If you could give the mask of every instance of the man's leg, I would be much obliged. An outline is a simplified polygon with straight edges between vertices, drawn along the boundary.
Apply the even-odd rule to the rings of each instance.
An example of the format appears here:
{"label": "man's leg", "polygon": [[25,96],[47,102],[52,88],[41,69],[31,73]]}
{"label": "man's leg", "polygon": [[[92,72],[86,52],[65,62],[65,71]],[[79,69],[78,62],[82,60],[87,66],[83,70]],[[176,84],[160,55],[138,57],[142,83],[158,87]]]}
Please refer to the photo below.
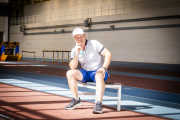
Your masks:
{"label": "man's leg", "polygon": [[92,112],[94,113],[98,113],[98,114],[103,112],[102,104],[102,100],[105,89],[104,74],[100,73],[96,73],[95,77],[96,83],[96,97],[97,95],[96,100],[95,107]]}
{"label": "man's leg", "polygon": [[102,100],[105,89],[104,75],[105,74],[100,73],[96,73],[95,77],[96,83],[96,92],[98,97],[96,101],[102,102]]}
{"label": "man's leg", "polygon": [[78,70],[68,70],[66,74],[68,81],[69,87],[71,91],[73,97],[78,97],[78,92],[77,94],[78,89],[77,80],[81,81],[83,78],[83,77],[82,73]]}
{"label": "man's leg", "polygon": [[79,97],[78,96],[78,92],[77,94],[78,89],[77,80],[81,80],[80,81],[84,78],[83,77],[82,73],[78,70],[68,70],[66,76],[67,74],[68,83],[73,97],[70,103],[70,104],[65,107],[66,110],[71,110],[76,108],[82,105],[82,103]]}

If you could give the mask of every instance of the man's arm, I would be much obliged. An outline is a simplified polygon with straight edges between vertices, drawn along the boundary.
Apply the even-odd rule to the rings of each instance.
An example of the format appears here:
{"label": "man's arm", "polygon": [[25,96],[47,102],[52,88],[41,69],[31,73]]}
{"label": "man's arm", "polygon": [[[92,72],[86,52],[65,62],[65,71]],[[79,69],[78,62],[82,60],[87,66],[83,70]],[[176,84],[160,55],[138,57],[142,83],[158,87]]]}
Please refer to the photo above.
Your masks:
{"label": "man's arm", "polygon": [[69,66],[71,69],[71,70],[75,70],[77,68],[78,64],[79,53],[81,49],[81,46],[78,46],[76,42],[76,49],[75,47],[76,52],[73,59],[70,61]]}
{"label": "man's arm", "polygon": [[69,66],[71,69],[71,70],[75,70],[77,68],[78,64],[78,57],[80,56],[76,55],[75,55],[73,59],[70,61]]}
{"label": "man's arm", "polygon": [[104,62],[102,67],[104,67],[108,68],[111,61],[112,56],[110,52],[107,48],[103,48],[105,49],[100,53],[105,57]]}

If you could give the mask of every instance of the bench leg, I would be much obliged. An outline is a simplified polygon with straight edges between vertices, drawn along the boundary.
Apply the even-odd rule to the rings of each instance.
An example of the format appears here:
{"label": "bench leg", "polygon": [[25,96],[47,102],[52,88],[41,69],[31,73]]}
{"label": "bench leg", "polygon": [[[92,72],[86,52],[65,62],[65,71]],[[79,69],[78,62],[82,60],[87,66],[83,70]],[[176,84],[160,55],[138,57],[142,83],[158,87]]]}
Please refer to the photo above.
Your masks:
{"label": "bench leg", "polygon": [[121,86],[118,90],[118,96],[117,107],[117,111],[120,111],[121,107]]}

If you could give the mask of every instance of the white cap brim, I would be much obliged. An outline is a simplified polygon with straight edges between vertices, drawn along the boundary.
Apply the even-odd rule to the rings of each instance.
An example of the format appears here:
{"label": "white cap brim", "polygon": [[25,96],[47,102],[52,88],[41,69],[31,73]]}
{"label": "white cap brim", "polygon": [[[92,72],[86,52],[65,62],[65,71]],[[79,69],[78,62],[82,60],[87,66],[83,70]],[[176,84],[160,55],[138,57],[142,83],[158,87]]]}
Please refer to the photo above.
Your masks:
{"label": "white cap brim", "polygon": [[72,33],[73,37],[78,34],[84,34],[84,33],[83,29],[79,28],[75,28],[77,29],[74,29]]}

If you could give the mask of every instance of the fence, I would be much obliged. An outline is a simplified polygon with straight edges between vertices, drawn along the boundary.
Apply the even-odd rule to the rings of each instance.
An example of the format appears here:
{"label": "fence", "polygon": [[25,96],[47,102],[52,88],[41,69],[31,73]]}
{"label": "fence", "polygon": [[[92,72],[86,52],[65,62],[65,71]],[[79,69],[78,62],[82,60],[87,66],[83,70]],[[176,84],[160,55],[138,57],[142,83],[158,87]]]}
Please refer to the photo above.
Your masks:
{"label": "fence", "polygon": [[101,16],[108,15],[119,14],[132,12],[145,11],[143,10],[159,9],[166,8],[180,6],[180,0],[135,0],[137,1],[119,3],[92,7],[74,10],[57,12],[53,13],[42,14],[30,16],[22,17],[18,18],[14,18],[10,20],[10,25],[18,25],[29,24],[38,23],[55,21],[62,20],[73,19],[87,17]]}

